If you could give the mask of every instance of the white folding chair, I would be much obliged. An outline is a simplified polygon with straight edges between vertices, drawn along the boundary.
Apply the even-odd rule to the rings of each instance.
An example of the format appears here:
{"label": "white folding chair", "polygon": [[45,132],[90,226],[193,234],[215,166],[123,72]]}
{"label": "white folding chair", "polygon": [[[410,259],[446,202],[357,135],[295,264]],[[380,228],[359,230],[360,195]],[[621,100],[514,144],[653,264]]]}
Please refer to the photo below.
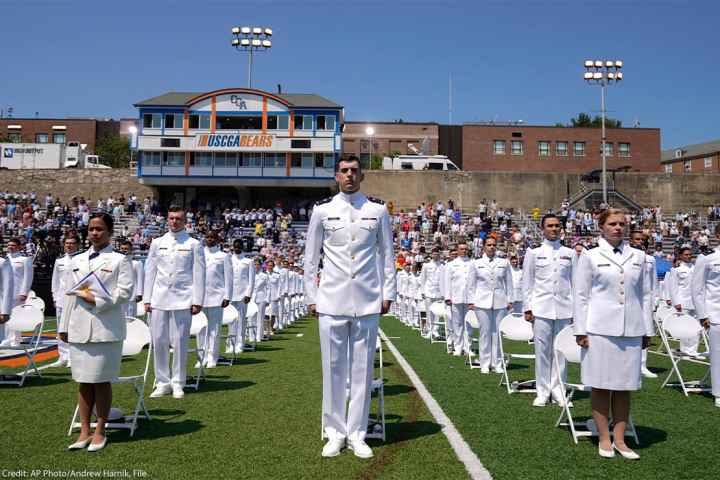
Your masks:
{"label": "white folding chair", "polygon": [[33,305],[29,304],[17,305],[12,309],[10,319],[5,325],[6,329],[23,333],[30,333],[29,337],[24,337],[18,346],[12,346],[2,347],[6,350],[22,352],[27,360],[27,362],[22,373],[18,375],[14,375],[0,376],[0,384],[7,384],[18,385],[20,388],[24,383],[26,377],[31,374],[42,376],[36,364],[35,360],[42,335],[41,336],[44,323],[44,315],[42,311]]}
{"label": "white folding chair", "polygon": [[[221,339],[221,345],[224,343],[229,342],[232,347],[232,358],[221,357],[218,361],[218,365],[233,365],[237,357],[235,352],[236,342],[237,340],[236,335],[230,332],[230,325],[238,319],[239,313],[235,307],[231,303],[223,309],[223,316],[219,334]],[[228,332],[226,335],[221,335],[223,327],[226,327]]]}
{"label": "white folding chair", "polygon": [[[566,394],[566,398],[561,407],[561,413],[555,425],[557,427],[569,427],[574,443],[577,444],[580,437],[587,437],[598,436],[597,429],[592,419],[587,420],[584,424],[575,422],[572,417],[569,405],[575,393],[579,391],[591,393],[592,387],[579,383],[572,383],[564,381],[560,370],[560,357],[562,356],[568,364],[572,363],[581,364],[581,347],[577,345],[572,326],[567,326],[559,332],[554,341],[553,350],[554,373],[561,389]],[[625,434],[625,436],[632,437],[639,446],[639,441],[634,424],[630,416]]]}
{"label": "white folding chair", "polygon": [[141,299],[141,301],[136,303],[136,314],[137,318],[140,318],[147,317],[147,313],[145,312],[145,308],[144,303]]}
{"label": "white folding chair", "polygon": [[[688,355],[680,350],[672,347],[669,341],[674,340],[680,341],[695,338],[701,334],[705,340],[705,333],[701,324],[694,318],[686,313],[676,312],[666,316],[663,322],[660,331],[662,341],[672,366],[669,373],[661,387],[680,387],[687,398],[689,392],[696,393],[708,392],[712,390],[706,383],[710,373],[710,362],[699,360]],[[683,361],[699,364],[707,365],[707,372],[701,380],[685,380],[679,367]],[[675,375],[678,381],[673,383],[668,382]]]}
{"label": "white folding chair", "polygon": [[25,302],[25,305],[31,305],[37,308],[43,312],[45,311],[46,305],[43,299],[36,296],[32,297],[28,297]]}
{"label": "white folding chair", "polygon": [[[187,342],[191,342],[194,336],[196,343],[195,349],[191,347],[192,343],[188,346],[188,353],[194,353],[198,364],[195,377],[190,377],[190,382],[187,383],[187,386],[197,391],[199,390],[200,381],[204,376],[204,369],[205,357],[208,350],[207,345],[209,335],[207,334],[208,322],[206,315],[202,311],[197,314],[192,316],[190,331],[190,337]],[[205,341],[203,345],[197,345],[197,340],[198,335],[203,328],[205,329]]]}
{"label": "white folding chair", "polygon": [[433,343],[446,342],[447,334],[447,321],[448,323],[447,310],[444,301],[438,301],[431,304],[430,309],[431,313],[435,316],[435,323],[434,327],[437,332],[431,332],[430,339],[431,344]]}
{"label": "white folding chair", "polygon": [[500,381],[500,387],[505,383],[508,394],[517,393],[536,393],[535,380],[515,381],[510,382],[509,373],[509,365],[511,359],[535,360],[535,353],[507,353],[504,349],[504,341],[514,341],[526,343],[533,339],[534,334],[532,324],[524,319],[524,314],[520,313],[510,313],[501,320],[498,333],[499,337],[498,344],[503,365],[503,374]]}
{"label": "white folding chair", "polygon": [[[144,395],[150,363],[152,356],[152,345],[150,329],[143,321],[133,317],[127,317],[127,335],[123,344],[122,357],[137,357],[143,352],[144,348],[148,346],[144,369],[140,374],[128,376],[121,376],[111,382],[115,384],[131,384],[137,396],[134,410],[132,415],[115,418],[111,415],[111,419],[106,424],[106,428],[122,428],[130,430],[130,436],[134,436],[134,432],[138,427],[138,418],[150,420],[151,418],[144,402]],[[68,431],[68,437],[72,431],[81,427],[81,423],[77,421],[79,408],[77,404]],[[92,422],[90,428],[96,427],[96,422]]]}
{"label": "white folding chair", "polygon": [[383,351],[381,337],[378,335],[376,344],[378,367],[376,371],[378,376],[373,379],[371,390],[371,397],[374,393],[376,400],[377,410],[375,417],[370,413],[366,438],[370,438],[386,440],[385,421],[384,388],[384,372]]}
{"label": "white folding chair", "polygon": [[[474,311],[468,311],[465,317],[466,329],[466,335],[468,339],[468,348],[466,364],[468,364],[472,370],[481,368],[479,360],[479,345],[480,325]],[[477,332],[478,336],[471,335],[467,328],[470,327]],[[474,349],[475,343],[478,346],[476,355]],[[473,357],[477,357],[477,359],[473,361]],[[462,341],[461,339],[457,341]]]}
{"label": "white folding chair", "polygon": [[245,331],[244,333],[246,340],[243,350],[254,351],[256,350],[256,334],[257,330],[255,322],[253,320],[258,313],[258,305],[252,300],[247,304],[246,313]]}
{"label": "white folding chair", "polygon": [[[671,306],[667,305],[664,301],[660,301],[659,305],[655,312],[654,311],[653,320],[656,328],[662,338],[663,333],[662,324],[668,316],[673,314],[676,310]],[[656,350],[656,353],[662,354],[665,349],[664,342],[661,341]]]}

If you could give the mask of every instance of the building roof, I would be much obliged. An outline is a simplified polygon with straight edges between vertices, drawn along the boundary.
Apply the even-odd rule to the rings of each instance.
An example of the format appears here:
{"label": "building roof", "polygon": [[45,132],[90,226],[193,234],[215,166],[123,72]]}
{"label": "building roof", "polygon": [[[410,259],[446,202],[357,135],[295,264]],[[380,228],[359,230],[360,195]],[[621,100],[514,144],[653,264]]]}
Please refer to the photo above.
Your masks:
{"label": "building roof", "polygon": [[[672,148],[661,152],[661,163],[665,163],[675,161],[692,157],[696,157],[720,152],[720,139],[698,144],[695,144]],[[678,156],[676,154],[677,150],[682,153]]]}
{"label": "building roof", "polygon": [[[316,94],[281,93],[279,94],[272,94],[284,99],[294,107],[299,108],[341,108],[343,107],[330,100]],[[161,95],[135,103],[134,106],[138,107],[153,106],[182,106],[190,99],[207,92],[169,92]]]}

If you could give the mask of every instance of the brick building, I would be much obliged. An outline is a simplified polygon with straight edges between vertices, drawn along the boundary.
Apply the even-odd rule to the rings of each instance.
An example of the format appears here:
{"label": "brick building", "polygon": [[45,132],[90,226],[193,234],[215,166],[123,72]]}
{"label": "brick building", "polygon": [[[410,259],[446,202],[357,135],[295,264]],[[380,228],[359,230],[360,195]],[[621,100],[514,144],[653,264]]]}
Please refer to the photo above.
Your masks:
{"label": "brick building", "polygon": [[720,139],[700,144],[687,145],[663,151],[661,159],[663,171],[667,173],[681,174],[686,173],[720,173]]}
{"label": "brick building", "polygon": [[5,139],[17,143],[57,143],[64,144],[71,141],[76,141],[86,146],[86,151],[90,153],[95,152],[95,147],[99,139],[108,134],[118,134],[120,126],[118,121],[110,119],[92,119],[88,118],[54,119],[0,118],[0,139]]}

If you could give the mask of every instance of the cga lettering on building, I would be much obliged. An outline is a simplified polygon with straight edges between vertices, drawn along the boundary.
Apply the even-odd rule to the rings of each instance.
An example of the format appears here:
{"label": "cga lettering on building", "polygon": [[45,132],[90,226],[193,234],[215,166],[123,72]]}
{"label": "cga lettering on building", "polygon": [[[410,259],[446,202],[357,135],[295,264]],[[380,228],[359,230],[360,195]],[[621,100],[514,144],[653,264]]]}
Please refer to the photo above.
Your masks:
{"label": "cga lettering on building", "polygon": [[196,147],[218,148],[257,147],[272,148],[274,136],[268,135],[241,134],[202,134],[197,136]]}

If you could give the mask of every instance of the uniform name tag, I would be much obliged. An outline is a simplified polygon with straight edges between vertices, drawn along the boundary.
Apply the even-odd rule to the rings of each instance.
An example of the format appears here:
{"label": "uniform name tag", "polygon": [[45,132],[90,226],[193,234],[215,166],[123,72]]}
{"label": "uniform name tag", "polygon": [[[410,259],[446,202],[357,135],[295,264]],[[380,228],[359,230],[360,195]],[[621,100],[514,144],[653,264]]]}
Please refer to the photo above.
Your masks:
{"label": "uniform name tag", "polygon": [[540,260],[544,260],[548,258],[544,256],[543,256],[538,256],[537,259]]}
{"label": "uniform name tag", "polygon": [[73,272],[75,272],[79,271],[79,268],[75,268],[74,270],[73,268]]}
{"label": "uniform name tag", "polygon": [[189,252],[192,250],[190,249],[179,249],[176,251],[185,252]]}
{"label": "uniform name tag", "polygon": [[641,264],[635,263],[633,263],[633,266],[639,266],[637,267],[641,266]]}
{"label": "uniform name tag", "polygon": [[328,217],[327,220],[340,220],[340,217]]}
{"label": "uniform name tag", "polygon": [[598,264],[598,267],[608,267],[611,265],[609,264]]}
{"label": "uniform name tag", "polygon": [[166,250],[169,248],[165,247],[159,247],[159,250]]}
{"label": "uniform name tag", "polygon": [[716,267],[720,266],[720,263],[715,263],[717,264],[712,264],[712,266]]}
{"label": "uniform name tag", "polygon": [[377,218],[375,217],[369,217],[367,218],[362,218],[362,220],[375,220],[376,222]]}
{"label": "uniform name tag", "polygon": [[483,265],[478,265],[477,268],[485,268],[485,266]]}
{"label": "uniform name tag", "polygon": [[112,273],[112,270],[110,269],[106,269],[104,268],[100,270],[103,272]]}
{"label": "uniform name tag", "polygon": [[563,260],[571,260],[571,258],[572,257],[564,256],[559,257]]}

